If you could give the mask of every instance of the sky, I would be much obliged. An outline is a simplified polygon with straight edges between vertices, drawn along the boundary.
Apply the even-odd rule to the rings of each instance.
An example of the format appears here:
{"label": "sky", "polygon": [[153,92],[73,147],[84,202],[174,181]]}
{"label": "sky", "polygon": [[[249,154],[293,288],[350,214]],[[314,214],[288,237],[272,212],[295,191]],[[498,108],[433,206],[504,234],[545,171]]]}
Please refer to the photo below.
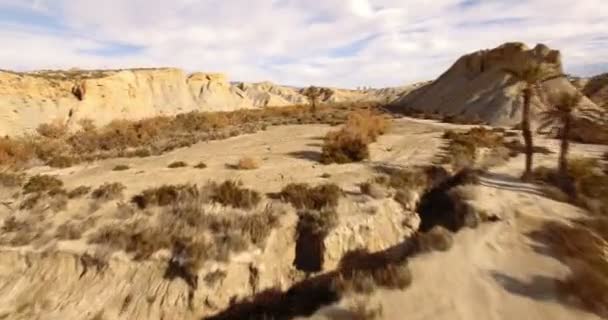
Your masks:
{"label": "sky", "polygon": [[562,52],[567,73],[584,76],[608,72],[608,0],[287,0],[0,0],[0,69],[20,70],[82,68],[178,67],[187,71],[224,72],[233,81],[269,81],[298,86],[317,85],[347,87],[369,86],[376,87],[396,86],[436,78],[460,56],[480,49],[493,48],[505,42],[518,41],[533,45],[543,43]]}

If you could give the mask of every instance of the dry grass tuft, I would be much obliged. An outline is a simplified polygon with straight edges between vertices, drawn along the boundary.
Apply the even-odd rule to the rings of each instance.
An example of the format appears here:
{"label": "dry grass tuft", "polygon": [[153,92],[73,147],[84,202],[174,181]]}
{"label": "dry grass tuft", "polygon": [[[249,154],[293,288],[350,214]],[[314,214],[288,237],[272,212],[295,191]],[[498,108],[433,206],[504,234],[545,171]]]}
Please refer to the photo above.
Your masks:
{"label": "dry grass tuft", "polygon": [[175,161],[177,162],[173,162],[167,166],[169,167],[167,168],[173,168],[171,169],[187,167],[189,165],[185,162],[181,161]]}
{"label": "dry grass tuft", "polygon": [[127,188],[121,183],[106,183],[95,189],[91,194],[91,198],[102,201],[109,201],[119,199],[123,197],[123,191]]}
{"label": "dry grass tuft", "polygon": [[608,220],[604,217],[592,219],[575,221],[573,225],[567,225],[560,223],[547,223],[542,230],[532,233],[532,237],[551,245],[552,249],[557,253],[558,257],[571,267],[572,274],[560,284],[560,288],[568,295],[573,295],[578,299],[582,306],[602,317],[608,317],[608,258],[604,249],[608,246]]}
{"label": "dry grass tuft", "polygon": [[117,165],[111,170],[116,171],[125,171],[130,169],[131,168],[127,165]]}
{"label": "dry grass tuft", "polygon": [[37,129],[36,128],[37,133],[44,137],[49,138],[56,139],[60,138],[64,136],[68,133],[68,127],[64,120],[58,119],[50,123],[44,124],[39,125]]}
{"label": "dry grass tuft", "polygon": [[215,202],[219,203],[225,206],[231,206],[235,208],[249,209],[257,205],[261,200],[261,196],[259,192],[250,189],[242,188],[242,183],[237,181],[226,181],[221,184],[211,183],[209,186],[212,192],[211,199]]}
{"label": "dry grass tuft", "polygon": [[9,137],[0,137],[0,166],[15,166],[20,167],[27,163],[31,160],[36,156],[35,148],[35,144],[30,140],[25,138],[21,139],[13,139]]}
{"label": "dry grass tuft", "polygon": [[23,187],[23,193],[26,194],[38,192],[44,192],[63,187],[63,182],[57,178],[53,176],[45,175],[36,175],[31,177]]}
{"label": "dry grass tuft", "polygon": [[289,202],[297,209],[304,209],[319,210],[328,207],[336,207],[340,198],[343,193],[339,186],[333,183],[329,183],[311,187],[307,184],[303,183],[293,183],[284,187],[282,191],[278,194],[282,201]]}
{"label": "dry grass tuft", "polygon": [[406,261],[390,261],[388,258],[381,255],[371,254],[365,250],[361,249],[348,252],[342,259],[340,263],[340,276],[338,277],[336,285],[341,292],[352,291],[359,293],[372,293],[377,287],[381,287],[389,289],[404,289],[410,285],[412,280],[411,272]]}
{"label": "dry grass tuft", "polygon": [[86,195],[90,192],[92,188],[89,186],[79,186],[68,192],[67,195],[70,199],[74,199],[82,197]]}
{"label": "dry grass tuft", "polygon": [[239,160],[235,167],[240,170],[253,170],[259,168],[259,166],[258,162],[254,159],[250,157],[244,157],[240,159]]}
{"label": "dry grass tuft", "polygon": [[193,185],[164,185],[157,188],[152,188],[144,190],[141,194],[132,197],[131,202],[137,205],[141,210],[151,206],[166,206],[176,204],[179,200],[189,196],[199,196],[199,191],[197,187]]}

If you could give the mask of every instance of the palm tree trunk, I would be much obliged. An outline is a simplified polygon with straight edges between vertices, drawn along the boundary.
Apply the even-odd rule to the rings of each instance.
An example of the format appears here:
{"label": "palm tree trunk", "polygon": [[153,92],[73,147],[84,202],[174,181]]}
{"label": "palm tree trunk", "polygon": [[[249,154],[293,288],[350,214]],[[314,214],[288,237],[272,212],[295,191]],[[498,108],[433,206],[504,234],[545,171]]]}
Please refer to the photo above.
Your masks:
{"label": "palm tree trunk", "polygon": [[532,95],[532,88],[528,85],[523,91],[523,98],[522,123],[522,134],[524,139],[525,149],[525,171],[522,180],[528,180],[532,177],[533,154],[533,140],[532,133],[530,127],[530,107]]}
{"label": "palm tree trunk", "polygon": [[570,144],[569,143],[569,137],[571,128],[572,118],[571,112],[564,115],[562,120],[563,126],[561,134],[561,142],[559,160],[558,167],[558,171],[561,189],[572,199],[575,199],[576,193],[576,189],[575,184],[568,171],[568,156]]}
{"label": "palm tree trunk", "polygon": [[571,128],[571,114],[566,114],[568,115],[564,115],[563,122],[563,127],[561,135],[561,142],[559,160],[558,168],[560,176],[566,176],[568,173],[568,163],[567,158],[569,151],[569,136]]}

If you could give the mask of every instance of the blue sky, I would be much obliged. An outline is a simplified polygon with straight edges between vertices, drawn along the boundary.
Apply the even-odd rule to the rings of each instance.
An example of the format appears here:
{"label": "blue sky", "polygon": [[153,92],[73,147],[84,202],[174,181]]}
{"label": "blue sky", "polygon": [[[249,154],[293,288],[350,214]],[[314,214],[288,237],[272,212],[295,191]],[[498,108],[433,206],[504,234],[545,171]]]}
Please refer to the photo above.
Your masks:
{"label": "blue sky", "polygon": [[56,68],[110,68],[174,66],[190,71],[226,72],[232,80],[253,81],[269,80],[285,84],[302,85],[316,84],[348,87],[365,86],[395,86],[437,77],[461,55],[481,49],[494,47],[508,41],[522,41],[531,46],[540,42],[562,51],[567,72],[582,75],[608,72],[608,0],[420,0],[329,0],[321,1],[299,0],[94,0],[0,0],[0,36],[4,47],[0,52],[0,69],[26,70]]}

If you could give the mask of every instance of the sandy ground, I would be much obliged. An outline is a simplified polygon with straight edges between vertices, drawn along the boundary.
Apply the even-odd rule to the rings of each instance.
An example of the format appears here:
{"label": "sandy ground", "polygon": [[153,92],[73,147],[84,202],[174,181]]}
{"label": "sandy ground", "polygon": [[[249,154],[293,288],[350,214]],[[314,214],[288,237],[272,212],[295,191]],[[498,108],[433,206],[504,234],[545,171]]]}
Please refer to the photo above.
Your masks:
{"label": "sandy ground", "polygon": [[[570,269],[552,255],[546,245],[532,238],[530,233],[541,229],[544,223],[551,221],[564,221],[581,217],[586,214],[579,208],[543,197],[539,186],[520,182],[517,178],[523,173],[524,156],[520,155],[506,164],[493,169],[482,177],[481,185],[472,189],[475,203],[483,210],[501,217],[502,221],[482,225],[476,229],[464,229],[456,235],[453,247],[447,252],[436,252],[413,258],[410,262],[413,278],[412,286],[404,291],[379,291],[372,301],[382,307],[384,319],[463,319],[601,319],[578,307],[575,298],[558,294],[557,282],[568,275]],[[604,146],[573,144],[571,156],[598,157],[608,149]],[[342,306],[332,306],[320,311],[314,318],[349,319],[349,314],[340,312],[348,302],[343,300]],[[535,156],[535,166],[555,166],[557,154]],[[540,138],[535,142],[558,152],[559,141]]]}
{"label": "sandy ground", "polygon": [[[374,299],[381,301],[385,319],[597,319],[593,316],[559,299],[556,292],[555,281],[567,275],[568,268],[549,254],[546,248],[528,237],[528,233],[539,228],[543,222],[556,219],[562,220],[583,215],[580,209],[542,197],[537,186],[521,183],[515,178],[521,174],[524,156],[518,156],[505,165],[495,168],[482,179],[481,186],[475,189],[478,203],[488,211],[502,217],[502,221],[483,225],[476,229],[467,229],[456,235],[454,247],[448,252],[428,254],[411,260],[414,283],[406,291],[380,291]],[[41,167],[30,169],[28,174],[44,173],[59,175],[68,189],[82,185],[96,186],[106,182],[121,182],[127,186],[126,197],[153,186],[182,183],[204,183],[209,180],[239,179],[247,186],[263,192],[276,192],[289,182],[306,182],[314,184],[330,181],[338,184],[346,190],[358,189],[357,185],[375,175],[378,167],[430,164],[444,142],[440,137],[445,129],[466,127],[405,118],[394,121],[394,129],[371,147],[371,161],[357,164],[323,166],[317,162],[323,137],[332,127],[320,125],[271,127],[266,131],[219,141],[206,142],[155,157],[105,160],[64,169]],[[228,167],[244,156],[248,156],[258,159],[261,168],[247,172]],[[572,151],[574,155],[596,156],[606,151],[606,147],[573,144]],[[536,165],[555,165],[557,154],[536,156]],[[186,168],[170,169],[166,166],[174,161],[185,161],[191,165]],[[557,140],[537,140],[557,151]],[[130,165],[130,170],[117,172],[111,169],[118,164]],[[191,167],[202,161],[208,165],[207,169],[196,169]],[[335,314],[336,307],[327,307],[321,314]]]}
{"label": "sandy ground", "polygon": [[[228,179],[240,180],[246,185],[264,192],[272,192],[280,190],[285,184],[293,182],[307,182],[313,184],[329,181],[337,183],[347,189],[352,188],[371,177],[379,166],[402,166],[420,164],[429,164],[444,141],[440,138],[444,130],[444,125],[416,119],[398,119],[389,134],[380,137],[379,141],[371,146],[371,160],[363,163],[340,165],[323,165],[318,162],[324,135],[335,128],[326,125],[286,126],[273,127],[259,133],[234,137],[226,140],[199,143],[187,148],[178,149],[162,155],[145,158],[111,159],[80,165],[65,169],[55,169],[47,167],[32,168],[27,174],[50,174],[60,176],[68,189],[82,185],[96,186],[106,182],[121,182],[127,186],[127,194],[134,194],[146,188],[164,184],[193,183],[202,184],[209,180],[222,181]],[[248,171],[231,168],[241,157],[252,157],[260,164],[260,168]],[[166,166],[175,161],[184,161],[191,166],[184,168],[170,169]],[[131,169],[124,171],[111,171],[118,164],[129,165]],[[202,161],[207,165],[207,169],[196,169],[192,167]],[[321,178],[325,174],[331,174],[330,178]]]}

